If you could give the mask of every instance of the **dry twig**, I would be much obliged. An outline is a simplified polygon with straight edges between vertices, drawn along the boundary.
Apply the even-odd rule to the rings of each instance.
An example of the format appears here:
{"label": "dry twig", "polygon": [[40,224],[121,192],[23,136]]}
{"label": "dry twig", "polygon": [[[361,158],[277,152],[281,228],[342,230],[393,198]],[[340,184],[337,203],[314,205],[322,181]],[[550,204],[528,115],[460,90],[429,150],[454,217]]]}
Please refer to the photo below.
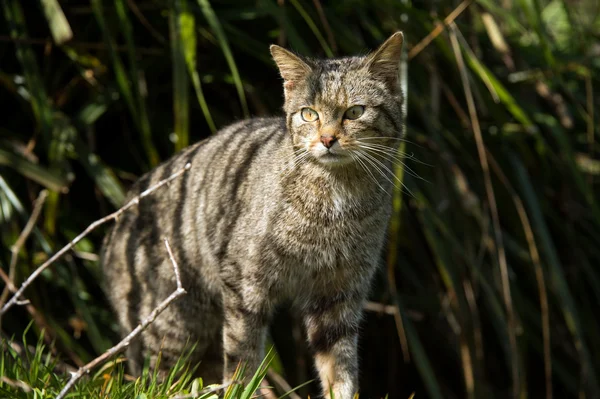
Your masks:
{"label": "dry twig", "polygon": [[464,0],[444,19],[443,23],[438,23],[433,30],[410,50],[408,56],[409,60],[414,58],[416,56],[444,31],[446,27],[450,25],[457,17],[461,15],[464,10],[474,1],[472,0]]}
{"label": "dry twig", "polygon": [[54,262],[71,249],[82,239],[92,231],[101,225],[111,220],[117,219],[119,216],[130,208],[138,204],[140,200],[159,188],[180,176],[192,167],[188,162],[184,167],[169,177],[161,181],[147,189],[139,195],[134,198],[121,208],[113,213],[92,223],[80,234],[40,266],[23,282],[21,286],[7,303],[0,310],[0,317],[13,306],[19,303],[19,299],[27,287],[47,268]]}
{"label": "dry twig", "polygon": [[77,372],[73,373],[70,379],[60,392],[56,399],[62,399],[74,385],[83,375],[88,373],[96,366],[128,347],[131,341],[135,338],[149,325],[175,300],[186,293],[181,282],[179,268],[173,255],[167,239],[164,242],[175,273],[177,289],[165,299],[133,330],[120,342],[92,361],[77,370]]}
{"label": "dry twig", "polygon": [[208,386],[205,388],[196,392],[192,391],[192,393],[188,394],[181,395],[177,395],[169,399],[194,399],[211,393],[215,393],[219,391],[223,390],[229,387],[230,385],[239,384],[242,382],[238,381],[231,381],[224,384],[219,385],[215,386]]}
{"label": "dry twig", "polygon": [[28,393],[32,391],[32,388],[27,384],[23,381],[19,380],[14,380],[9,378],[5,376],[0,376],[0,381],[12,387],[21,389],[24,393]]}
{"label": "dry twig", "polygon": [[0,307],[5,303],[10,291],[14,293],[17,289],[14,285],[14,280],[18,255],[20,251],[34,227],[41,212],[42,207],[48,195],[48,190],[42,190],[35,201],[33,210],[28,221],[19,236],[14,245],[11,246],[11,258],[9,266],[8,277],[3,272],[1,275],[6,284],[6,285],[0,297]]}
{"label": "dry twig", "polygon": [[267,373],[269,379],[278,385],[283,391],[288,393],[288,397],[291,399],[301,399],[301,397],[296,393],[292,391],[293,389],[289,383],[279,374],[270,368]]}

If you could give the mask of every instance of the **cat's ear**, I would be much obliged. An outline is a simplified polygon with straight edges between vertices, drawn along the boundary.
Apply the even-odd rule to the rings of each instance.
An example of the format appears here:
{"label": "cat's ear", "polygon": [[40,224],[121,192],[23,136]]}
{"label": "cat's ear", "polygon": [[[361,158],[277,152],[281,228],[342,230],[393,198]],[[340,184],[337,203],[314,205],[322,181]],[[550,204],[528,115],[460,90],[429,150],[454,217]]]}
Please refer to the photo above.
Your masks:
{"label": "cat's ear", "polygon": [[377,77],[379,77],[391,85],[395,86],[398,79],[398,73],[400,60],[404,39],[403,32],[396,32],[390,37],[375,51],[368,56],[366,61],[370,72]]}
{"label": "cat's ear", "polygon": [[309,64],[308,64],[298,56],[287,50],[277,45],[271,45],[270,50],[271,54],[279,69],[281,75],[284,80],[284,86],[286,90],[292,90],[296,83],[305,79],[312,69]]}

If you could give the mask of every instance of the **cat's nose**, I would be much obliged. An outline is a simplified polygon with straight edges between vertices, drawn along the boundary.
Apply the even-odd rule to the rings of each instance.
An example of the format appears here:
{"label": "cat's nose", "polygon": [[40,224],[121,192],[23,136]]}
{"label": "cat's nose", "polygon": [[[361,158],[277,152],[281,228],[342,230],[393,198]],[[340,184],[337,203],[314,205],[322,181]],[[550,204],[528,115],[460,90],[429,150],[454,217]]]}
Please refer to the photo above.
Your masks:
{"label": "cat's nose", "polygon": [[330,149],[337,140],[335,136],[331,135],[321,135],[320,138],[320,140],[325,147]]}

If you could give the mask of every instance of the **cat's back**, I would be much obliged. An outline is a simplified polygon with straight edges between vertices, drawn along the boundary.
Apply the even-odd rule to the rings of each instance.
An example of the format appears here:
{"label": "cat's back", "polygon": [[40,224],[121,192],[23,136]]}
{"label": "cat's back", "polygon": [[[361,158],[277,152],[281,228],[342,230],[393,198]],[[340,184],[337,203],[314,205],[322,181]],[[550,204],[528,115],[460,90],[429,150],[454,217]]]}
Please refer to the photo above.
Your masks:
{"label": "cat's back", "polygon": [[[183,178],[168,184],[171,188],[176,185],[184,186],[194,182],[199,182],[209,177],[218,177],[219,172],[234,172],[248,168],[250,162],[256,160],[258,153],[262,150],[268,151],[287,137],[284,118],[280,117],[254,118],[239,121],[225,127],[212,136],[189,146],[143,175],[133,184],[128,192],[127,201],[139,195],[149,188],[157,184],[185,167],[186,163],[190,163],[191,169]],[[168,192],[175,195],[167,195],[158,192],[155,196],[158,201],[162,200],[166,202],[174,197],[180,198],[181,194],[172,189]]]}
{"label": "cat's back", "polygon": [[101,257],[107,280],[112,281],[126,274],[132,274],[135,265],[146,263],[150,266],[165,258],[163,238],[168,238],[174,251],[185,267],[200,256],[201,245],[211,245],[211,252],[218,251],[217,244],[232,223],[248,195],[247,191],[261,182],[249,182],[250,170],[260,170],[267,182],[269,173],[277,163],[277,154],[284,141],[290,139],[286,133],[284,118],[252,118],[231,124],[212,136],[188,147],[145,174],[132,185],[127,196],[127,202],[176,173],[185,169],[187,163],[191,164],[189,170],[162,187],[140,199],[139,203],[120,216],[104,241]]}

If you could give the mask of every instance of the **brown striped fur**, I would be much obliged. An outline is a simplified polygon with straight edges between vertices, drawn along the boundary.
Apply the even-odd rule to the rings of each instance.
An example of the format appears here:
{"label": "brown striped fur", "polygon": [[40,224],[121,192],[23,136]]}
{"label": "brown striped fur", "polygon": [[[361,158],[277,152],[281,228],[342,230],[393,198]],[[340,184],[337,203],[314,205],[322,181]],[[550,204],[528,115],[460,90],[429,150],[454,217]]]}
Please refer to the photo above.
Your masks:
{"label": "brown striped fur", "polygon": [[[201,362],[199,374],[210,382],[230,379],[239,361],[245,361],[254,369],[263,358],[266,333],[275,306],[288,301],[302,314],[326,397],[331,387],[337,399],[350,399],[358,389],[357,339],[363,304],[378,263],[391,211],[392,169],[391,157],[403,133],[401,106],[403,99],[396,77],[403,35],[396,33],[375,52],[367,56],[324,60],[306,60],[274,45],[270,48],[284,81],[286,117],[244,120],[229,126],[211,138],[191,146],[140,178],[129,193],[132,197],[191,162],[191,170],[159,192],[142,200],[137,209],[123,215],[106,238],[101,257],[106,276],[105,287],[125,335],[175,288],[174,275],[161,239],[167,236],[180,265],[186,296],[171,305],[127,351],[132,372],[139,373],[145,355],[154,363],[162,347],[161,368],[170,367],[188,344],[197,343],[191,360]],[[343,116],[348,108],[355,105],[364,106],[364,113],[354,121]],[[316,121],[304,122],[300,111],[308,106],[319,114]],[[328,150],[322,143],[321,135],[336,141]]]}

